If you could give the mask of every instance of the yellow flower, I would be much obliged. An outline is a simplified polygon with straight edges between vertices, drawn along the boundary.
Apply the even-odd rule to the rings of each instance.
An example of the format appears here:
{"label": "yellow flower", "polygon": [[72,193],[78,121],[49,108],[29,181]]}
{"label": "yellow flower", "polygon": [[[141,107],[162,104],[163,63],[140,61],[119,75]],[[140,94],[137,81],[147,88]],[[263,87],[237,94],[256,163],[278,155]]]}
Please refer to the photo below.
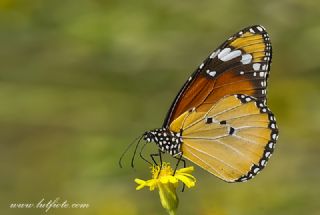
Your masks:
{"label": "yellow flower", "polygon": [[181,181],[186,187],[190,188],[195,186],[196,178],[190,174],[195,168],[192,166],[186,168],[182,168],[176,171],[174,175],[173,174],[174,172],[169,163],[163,163],[162,168],[159,166],[153,165],[151,170],[152,174],[152,179],[148,180],[135,179],[135,181],[138,185],[135,190],[139,190],[145,187],[149,187],[150,191],[154,191],[158,187],[159,191],[160,200],[163,207],[171,214],[175,214],[178,206],[179,201],[176,192],[178,186],[178,182]]}

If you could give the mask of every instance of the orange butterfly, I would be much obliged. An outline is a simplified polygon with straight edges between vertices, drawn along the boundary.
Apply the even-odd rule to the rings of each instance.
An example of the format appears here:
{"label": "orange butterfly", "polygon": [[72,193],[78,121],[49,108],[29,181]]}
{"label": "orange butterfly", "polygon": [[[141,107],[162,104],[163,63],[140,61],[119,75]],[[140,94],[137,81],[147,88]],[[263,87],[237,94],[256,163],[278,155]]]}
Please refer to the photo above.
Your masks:
{"label": "orange butterfly", "polygon": [[164,121],[162,128],[145,132],[143,139],[147,142],[155,142],[159,148],[159,154],[167,153],[179,159],[186,158],[221,179],[228,182],[241,182],[252,178],[264,168],[273,151],[278,135],[278,130],[274,116],[266,105],[266,90],[270,67],[272,51],[269,37],[264,27],[256,25],[244,29],[233,35],[213,52],[207,58],[196,70],[185,83],[173,102]]}

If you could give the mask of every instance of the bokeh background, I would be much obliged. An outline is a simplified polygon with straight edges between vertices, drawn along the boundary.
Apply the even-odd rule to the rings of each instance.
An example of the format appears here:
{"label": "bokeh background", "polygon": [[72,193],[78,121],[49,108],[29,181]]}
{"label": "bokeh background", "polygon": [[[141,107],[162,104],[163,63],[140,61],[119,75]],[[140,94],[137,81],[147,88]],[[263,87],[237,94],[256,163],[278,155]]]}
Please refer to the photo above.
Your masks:
{"label": "bokeh background", "polygon": [[[173,99],[183,83],[208,54],[233,33],[249,25],[261,24],[266,27],[271,37],[274,53],[268,93],[269,105],[276,115],[281,134],[275,153],[266,169],[251,182],[239,184],[226,184],[197,167],[195,174],[198,180],[196,188],[179,193],[180,201],[179,214],[224,215],[306,214],[311,215],[320,214],[320,175],[319,160],[320,149],[319,136],[320,128],[320,2],[312,0],[301,0],[240,1],[236,0],[212,1],[129,0],[125,1],[79,0],[75,1],[33,0],[0,0],[0,208],[1,214],[45,214],[43,209],[9,209],[11,203],[36,203],[43,198],[47,201],[58,197],[71,203],[90,203],[89,209],[51,209],[48,214],[79,214],[110,215],[167,214],[161,207],[157,192],[135,191],[134,178],[149,178],[149,169],[145,163],[138,159],[135,171],[130,168],[131,151],[124,160],[125,168],[119,169],[118,160],[125,147],[137,136],[146,130],[161,126],[166,113]],[[155,150],[155,146],[149,145],[146,153]]]}

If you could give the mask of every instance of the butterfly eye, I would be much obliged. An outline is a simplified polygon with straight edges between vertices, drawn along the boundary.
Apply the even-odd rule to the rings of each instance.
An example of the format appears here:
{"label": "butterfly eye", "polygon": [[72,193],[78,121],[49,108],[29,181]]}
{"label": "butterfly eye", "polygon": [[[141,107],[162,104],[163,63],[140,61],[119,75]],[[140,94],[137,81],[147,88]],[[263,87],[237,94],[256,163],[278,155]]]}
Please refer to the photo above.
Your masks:
{"label": "butterfly eye", "polygon": [[154,135],[150,132],[145,132],[143,135],[143,139],[148,142],[150,142],[154,139]]}

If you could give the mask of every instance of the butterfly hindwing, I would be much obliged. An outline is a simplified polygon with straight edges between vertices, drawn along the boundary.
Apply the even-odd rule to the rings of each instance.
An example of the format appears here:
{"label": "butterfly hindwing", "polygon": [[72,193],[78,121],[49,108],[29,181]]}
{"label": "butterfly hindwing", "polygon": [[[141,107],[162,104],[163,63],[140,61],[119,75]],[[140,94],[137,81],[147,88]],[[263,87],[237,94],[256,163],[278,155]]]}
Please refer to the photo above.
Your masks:
{"label": "butterfly hindwing", "polygon": [[195,109],[186,112],[171,123],[170,130],[175,131],[181,131],[183,142],[181,150],[184,157],[220,178],[228,182],[245,181],[253,177],[262,169],[263,169],[272,153],[278,135],[278,131],[274,116],[264,103],[251,96],[239,94],[224,97],[214,104],[205,112]]}
{"label": "butterfly hindwing", "polygon": [[236,94],[244,94],[252,96],[262,101],[266,101],[266,91],[267,81],[271,60],[271,46],[269,36],[263,27],[258,25],[250,27],[244,29],[232,36],[212,53],[208,57],[198,68],[192,75],[184,85],[173,102],[162,127],[168,127],[172,121],[186,111],[194,107],[198,108],[199,111],[206,111],[211,105],[227,95]]}

